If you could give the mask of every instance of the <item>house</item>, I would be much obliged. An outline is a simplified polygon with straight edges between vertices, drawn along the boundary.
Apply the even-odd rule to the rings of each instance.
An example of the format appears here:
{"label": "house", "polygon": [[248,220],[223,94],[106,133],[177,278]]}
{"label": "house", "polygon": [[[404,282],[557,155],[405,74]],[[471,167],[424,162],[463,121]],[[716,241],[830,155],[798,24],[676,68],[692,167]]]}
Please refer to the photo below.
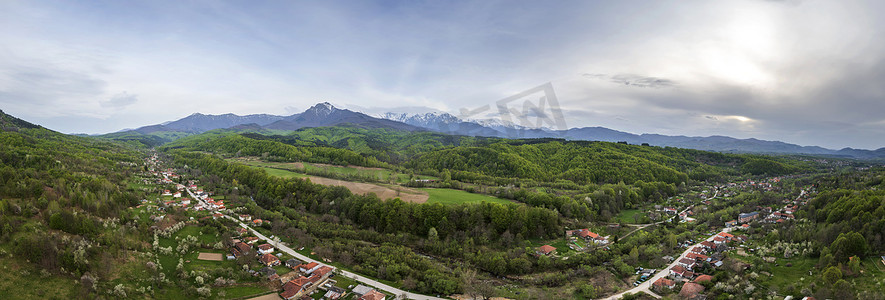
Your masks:
{"label": "house", "polygon": [[321,266],[319,264],[315,262],[312,262],[307,264],[303,264],[299,266],[299,271],[308,274],[310,274]]}
{"label": "house", "polygon": [[726,239],[727,240],[732,240],[735,236],[729,233],[725,232],[721,232],[717,235]]}
{"label": "house", "polygon": [[677,214],[678,211],[674,208],[670,207],[665,207],[663,211],[666,213],[675,214]]}
{"label": "house", "polygon": [[715,278],[713,276],[704,274],[699,276],[692,282],[698,283],[706,281],[711,281]]}
{"label": "house", "polygon": [[338,287],[333,286],[328,289],[328,291],[323,295],[323,299],[327,299],[334,300],[341,298],[345,293],[345,290]]}
{"label": "house", "polygon": [[544,245],[540,247],[539,248],[536,252],[539,255],[549,255],[555,253],[556,249],[553,247],[549,245]]}
{"label": "house", "polygon": [[234,248],[240,252],[238,253],[244,254],[248,254],[251,250],[251,245],[241,242],[234,244]]}
{"label": "house", "polygon": [[713,243],[717,245],[723,244],[727,242],[727,239],[724,238],[720,236],[715,236],[713,240]]}
{"label": "house", "polygon": [[607,243],[606,238],[599,235],[591,231],[587,228],[582,229],[572,230],[566,232],[567,236],[578,237],[582,238],[588,241],[592,241],[596,243],[603,243],[601,244]]}
{"label": "house", "polygon": [[260,254],[266,254],[274,252],[274,247],[269,244],[262,244],[258,246],[257,246],[259,255]]}
{"label": "house", "polygon": [[687,271],[684,267],[680,265],[677,265],[669,269],[669,276],[674,278],[676,279],[682,279]]}
{"label": "house", "polygon": [[212,219],[216,219],[224,217],[223,216],[223,214],[217,213],[216,213],[212,215]]}
{"label": "house", "polygon": [[756,219],[759,215],[758,212],[752,212],[748,213],[740,213],[738,219],[739,223],[746,223]]}
{"label": "house", "polygon": [[685,267],[685,268],[690,270],[694,268],[697,263],[696,260],[687,258],[683,258],[678,261],[678,265]]}
{"label": "house", "polygon": [[177,192],[173,194],[174,199],[175,198],[179,198],[182,197],[182,194],[179,192]]}
{"label": "house", "polygon": [[705,289],[702,285],[695,283],[688,283],[684,284],[679,294],[680,298],[685,299],[699,299],[703,298],[703,293]]}
{"label": "house", "polygon": [[240,235],[242,235],[246,233],[247,233],[248,230],[245,228],[241,227],[237,229],[237,233]]}
{"label": "house", "polygon": [[325,280],[331,274],[333,270],[331,267],[327,266],[321,266],[311,273],[312,276],[318,276],[323,280]]}
{"label": "house", "polygon": [[290,300],[291,299],[295,299],[303,295],[307,291],[307,287],[312,284],[304,277],[300,277],[284,284],[283,287],[284,292],[279,295],[284,299]]}
{"label": "house", "polygon": [[274,266],[282,264],[281,263],[278,257],[268,253],[263,255],[259,257],[259,261],[265,265],[271,267],[269,266]]}
{"label": "house", "polygon": [[710,259],[711,258],[705,255],[692,252],[691,252],[686,255],[686,258],[698,261],[709,261]]}
{"label": "house", "polygon": [[362,295],[358,300],[385,300],[386,296],[382,293],[379,292],[375,290],[372,290],[367,293]]}
{"label": "house", "polygon": [[293,258],[286,261],[285,265],[290,268],[295,269],[300,265],[303,263],[300,260]]}
{"label": "house", "polygon": [[355,287],[352,290],[353,293],[359,296],[366,294],[372,290],[372,288],[364,285],[363,285],[360,284]]}
{"label": "house", "polygon": [[691,249],[691,253],[700,254],[704,254],[707,252],[705,248],[702,246],[697,246]]}
{"label": "house", "polygon": [[742,227],[742,229],[749,229],[750,227],[750,225],[748,224],[744,224],[740,227]]}
{"label": "house", "polygon": [[659,292],[665,289],[671,289],[675,288],[676,284],[674,281],[667,279],[662,277],[653,283],[653,287]]}
{"label": "house", "polygon": [[252,219],[250,215],[242,214],[241,213],[238,217],[239,220],[242,221],[251,221]]}
{"label": "house", "polygon": [[710,241],[703,241],[705,242],[701,242],[701,246],[702,246],[707,249],[709,249],[711,250],[716,248],[716,244]]}
{"label": "house", "polygon": [[725,222],[725,226],[728,227],[733,227],[737,225],[737,220],[730,220],[732,221]]}
{"label": "house", "polygon": [[245,237],[244,240],[249,244],[253,244],[259,240],[259,238],[257,237]]}

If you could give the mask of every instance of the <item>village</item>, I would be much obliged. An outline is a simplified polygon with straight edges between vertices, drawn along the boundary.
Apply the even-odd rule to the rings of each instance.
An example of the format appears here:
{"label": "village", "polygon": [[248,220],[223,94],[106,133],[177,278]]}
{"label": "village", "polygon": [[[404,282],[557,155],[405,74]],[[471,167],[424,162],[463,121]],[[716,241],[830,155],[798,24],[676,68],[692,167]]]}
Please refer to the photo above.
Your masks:
{"label": "village", "polygon": [[[678,293],[679,298],[686,299],[702,298],[706,288],[703,284],[714,279],[711,275],[714,270],[724,268],[724,258],[735,253],[745,253],[754,251],[746,244],[750,239],[746,232],[755,224],[780,224],[796,220],[795,212],[816,192],[812,186],[800,190],[798,197],[782,200],[779,208],[756,206],[753,211],[737,213],[732,220],[726,221],[720,230],[710,227],[710,236],[700,242],[694,243],[692,238],[678,244],[683,251],[680,255],[661,257],[670,264],[661,269],[636,267],[635,278],[633,288],[608,297],[608,299],[616,299],[628,293],[645,292],[657,298],[667,294]],[[729,204],[733,197],[742,192],[759,190],[767,192],[778,191],[777,184],[782,178],[774,177],[757,181],[749,180],[710,187],[697,193],[695,201],[690,201],[683,197],[673,197],[668,203],[686,205],[681,211],[673,206],[657,205],[650,207],[650,215],[655,214],[654,219],[661,220],[653,223],[634,225],[612,224],[602,230],[612,232],[624,232],[622,227],[636,228],[627,235],[644,228],[676,220],[680,223],[693,223],[697,221],[694,216],[705,211],[716,199]],[[565,231],[565,239],[569,244],[569,251],[607,251],[613,240],[611,235],[605,236],[586,228]],[[559,254],[558,248],[546,243],[536,249],[536,255],[567,259]],[[747,268],[749,264],[738,267]],[[672,216],[665,219],[660,216]]]}
{"label": "village", "polygon": [[[231,232],[231,239],[224,242],[229,246],[227,255],[217,257],[202,252],[200,257],[206,256],[208,260],[223,260],[235,261],[246,259],[257,261],[263,268],[256,270],[247,270],[250,274],[277,288],[278,292],[255,298],[260,300],[283,299],[331,299],[384,300],[391,296],[371,287],[358,282],[341,287],[335,277],[342,273],[333,266],[319,262],[296,252],[286,246],[286,253],[277,247],[285,247],[283,243],[261,234],[256,229],[270,222],[255,218],[248,214],[240,214],[227,207],[223,200],[212,199],[213,192],[199,188],[195,180],[188,180],[182,184],[182,177],[171,168],[161,168],[162,162],[156,153],[146,159],[150,174],[156,178],[152,181],[145,179],[146,183],[172,187],[163,190],[156,203],[157,219],[162,219],[162,213],[167,210],[178,209],[185,212],[200,212],[210,214],[198,219],[228,220],[236,223],[236,232]],[[354,282],[355,274],[348,274],[347,282]],[[138,208],[148,205],[154,207],[146,199]]]}

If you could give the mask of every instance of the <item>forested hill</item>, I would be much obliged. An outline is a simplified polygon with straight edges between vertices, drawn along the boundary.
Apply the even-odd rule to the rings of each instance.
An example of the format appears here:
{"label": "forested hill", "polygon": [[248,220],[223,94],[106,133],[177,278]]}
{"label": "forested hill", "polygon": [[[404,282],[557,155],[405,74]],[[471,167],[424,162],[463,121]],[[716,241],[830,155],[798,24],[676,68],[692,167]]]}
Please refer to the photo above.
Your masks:
{"label": "forested hill", "polygon": [[421,132],[416,133],[384,129],[369,129],[350,127],[321,127],[295,131],[287,135],[264,135],[253,132],[240,133],[232,130],[217,130],[179,140],[165,146],[166,148],[221,153],[238,156],[260,156],[273,161],[300,161],[376,167],[401,166],[418,172],[438,174],[449,171],[453,179],[465,181],[496,181],[516,178],[544,182],[568,181],[576,184],[624,182],[630,184],[636,181],[678,183],[694,180],[718,179],[723,176],[740,174],[769,175],[788,174],[806,169],[802,162],[776,157],[740,154],[727,154],[686,149],[641,146],[604,142],[567,141],[559,139],[524,139],[518,140],[456,136],[437,133]]}
{"label": "forested hill", "polygon": [[[124,230],[109,231],[104,229],[110,224],[108,220],[119,220],[127,207],[134,206],[143,195],[128,188],[129,176],[140,171],[141,154],[124,145],[90,138],[66,135],[43,128],[2,113],[0,136],[0,248],[4,254],[11,253],[18,262],[27,262],[41,266],[45,279],[50,274],[72,275],[78,278],[87,273],[103,278],[110,277],[110,268],[101,268],[112,263],[121,253],[141,243],[130,239]],[[17,270],[14,276],[23,276]],[[11,266],[10,271],[19,267]]]}

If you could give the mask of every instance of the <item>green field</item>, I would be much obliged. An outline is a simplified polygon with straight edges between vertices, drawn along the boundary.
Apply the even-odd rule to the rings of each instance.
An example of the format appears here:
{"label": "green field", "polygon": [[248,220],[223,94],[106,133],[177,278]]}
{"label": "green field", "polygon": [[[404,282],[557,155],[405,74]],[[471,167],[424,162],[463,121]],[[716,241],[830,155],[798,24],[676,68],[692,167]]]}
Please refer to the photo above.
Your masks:
{"label": "green field", "polygon": [[[615,221],[621,223],[634,224],[641,223],[644,215],[641,210],[637,209],[632,209],[628,210],[623,210],[615,217]],[[637,222],[634,216],[637,216],[639,222]]]}
{"label": "green field", "polygon": [[308,176],[304,174],[298,173],[291,171],[284,170],[268,167],[259,167],[266,170],[269,175],[281,177],[286,178],[307,178]]}
{"label": "green field", "polygon": [[428,203],[440,203],[448,205],[451,204],[473,203],[486,202],[498,203],[505,204],[514,202],[508,200],[486,195],[470,193],[465,191],[450,189],[422,188],[418,190],[426,191],[429,195]]}
{"label": "green field", "polygon": [[[235,159],[227,159],[230,161],[263,168],[272,175],[289,174],[287,173],[278,173],[289,171],[297,175],[288,175],[283,177],[305,177],[309,174],[323,177],[327,177],[344,180],[373,181],[388,182],[405,183],[410,180],[409,174],[397,173],[396,171],[384,169],[364,168],[306,163],[302,163],[303,168],[296,168],[292,163],[283,163],[249,160]],[[437,179],[431,176],[417,175],[413,178],[420,179]],[[391,174],[395,180],[390,180]]]}

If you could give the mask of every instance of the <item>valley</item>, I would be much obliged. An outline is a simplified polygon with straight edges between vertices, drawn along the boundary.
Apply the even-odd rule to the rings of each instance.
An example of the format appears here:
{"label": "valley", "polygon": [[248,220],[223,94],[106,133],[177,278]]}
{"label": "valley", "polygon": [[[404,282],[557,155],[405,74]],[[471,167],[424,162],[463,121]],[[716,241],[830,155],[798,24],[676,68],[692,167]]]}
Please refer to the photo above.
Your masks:
{"label": "valley", "polygon": [[[353,300],[373,290],[388,297],[476,299],[498,297],[517,299],[588,299],[685,298],[700,294],[713,298],[754,298],[770,295],[876,299],[873,291],[885,280],[877,253],[881,253],[885,206],[880,188],[885,170],[873,162],[810,157],[733,154],[599,142],[462,137],[431,133],[345,127],[324,127],[266,133],[218,129],[181,138],[153,149],[127,140],[67,136],[36,127],[19,126],[15,131],[4,131],[2,200],[3,258],[19,275],[1,289],[41,297],[15,287],[36,280],[66,282],[53,292],[67,297],[105,295],[121,298],[183,299],[190,298],[236,299],[340,295]],[[313,263],[330,268],[317,274],[301,267]],[[59,252],[46,255],[47,243]],[[300,280],[313,283],[289,289]],[[76,177],[96,173],[106,177]]]}

